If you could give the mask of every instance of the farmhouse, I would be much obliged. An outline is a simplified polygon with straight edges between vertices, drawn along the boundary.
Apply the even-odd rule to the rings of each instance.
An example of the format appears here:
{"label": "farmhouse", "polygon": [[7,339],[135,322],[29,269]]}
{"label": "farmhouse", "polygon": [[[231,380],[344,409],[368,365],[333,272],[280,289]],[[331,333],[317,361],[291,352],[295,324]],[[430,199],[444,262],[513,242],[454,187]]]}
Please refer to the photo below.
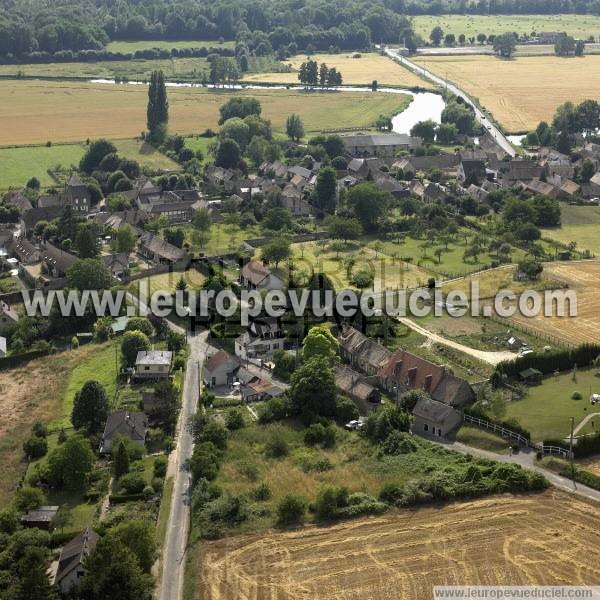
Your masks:
{"label": "farmhouse", "polygon": [[376,405],[381,402],[381,394],[379,390],[365,380],[365,377],[347,365],[340,365],[335,366],[335,383],[339,390],[353,400],[357,406],[360,414],[365,415],[372,411]]}
{"label": "farmhouse", "polygon": [[203,377],[205,385],[210,388],[232,385],[236,378],[237,373],[240,368],[241,362],[237,356],[234,356],[221,349],[207,360],[204,366]]}
{"label": "farmhouse", "polygon": [[392,353],[387,349],[366,336],[353,327],[346,327],[338,337],[340,354],[343,359],[367,375],[371,376],[375,376],[390,358]]}
{"label": "farmhouse", "polygon": [[44,273],[54,278],[61,278],[65,276],[67,271],[78,259],[77,257],[59,248],[48,242],[46,242],[42,251],[42,269]]}
{"label": "farmhouse", "polygon": [[283,350],[287,340],[278,318],[261,318],[253,321],[247,331],[235,339],[235,354],[243,360],[256,359],[265,359],[271,357],[274,352],[278,350]]}
{"label": "farmhouse", "polygon": [[22,229],[22,233],[24,234],[29,230],[33,229],[38,222],[43,221],[51,221],[57,218],[61,215],[62,209],[60,206],[53,206],[45,208],[39,206],[28,210],[23,213],[21,221]]}
{"label": "farmhouse", "polygon": [[41,506],[28,512],[23,516],[21,518],[21,522],[25,528],[37,528],[47,530],[52,530],[53,526],[53,522],[59,510],[59,506]]}
{"label": "farmhouse", "polygon": [[462,184],[466,183],[470,184],[473,183],[480,185],[485,180],[486,176],[485,162],[483,160],[473,159],[462,159],[458,167],[457,177]]}
{"label": "farmhouse", "polygon": [[126,438],[133,443],[144,448],[148,423],[146,415],[141,412],[131,412],[127,410],[120,410],[110,414],[107,420],[101,440],[100,449],[100,454],[109,454],[112,448],[113,442],[117,437],[122,437]]}
{"label": "farmhouse", "polygon": [[21,263],[26,264],[30,264],[38,262],[41,260],[41,253],[39,249],[34,246],[31,242],[24,237],[21,236],[17,237],[13,237],[7,245],[7,250],[12,254],[18,258]]}
{"label": "farmhouse", "polygon": [[13,309],[4,301],[0,301],[0,334],[4,334],[19,321],[19,316],[17,312]]}
{"label": "farmhouse", "polygon": [[189,262],[189,257],[186,251],[171,244],[150,232],[144,232],[139,239],[138,248],[141,255],[150,260],[158,264],[166,264],[171,265],[175,268],[185,268]]}
{"label": "farmhouse", "polygon": [[390,133],[386,134],[358,135],[342,136],[346,152],[350,155],[356,157],[362,157],[373,156],[387,158],[394,158],[399,151],[408,151],[422,144],[422,139],[404,134]]}
{"label": "farmhouse", "polygon": [[114,277],[120,278],[125,275],[129,268],[129,255],[126,253],[117,253],[113,254],[103,255],[100,258],[104,264]]}
{"label": "farmhouse", "polygon": [[15,190],[7,193],[4,197],[4,203],[6,206],[16,208],[21,214],[28,210],[32,209],[32,205],[30,201],[25,195],[22,190]]}
{"label": "farmhouse", "polygon": [[57,586],[63,596],[67,596],[73,593],[86,573],[85,562],[87,558],[94,550],[100,537],[93,530],[88,527],[80,534],[74,538],[63,547],[59,558],[57,570],[54,579],[54,585]]}
{"label": "farmhouse", "polygon": [[74,211],[80,213],[88,213],[90,209],[91,199],[91,195],[86,184],[83,183],[76,174],[73,173],[65,185],[64,191],[60,194],[40,197],[38,204],[39,207],[44,208],[57,207],[62,208],[68,205]]}
{"label": "farmhouse", "polygon": [[414,421],[412,427],[412,432],[428,437],[446,437],[458,428],[462,420],[462,416],[460,412],[447,404],[435,400],[430,398],[420,398],[417,402],[413,410]]}
{"label": "farmhouse", "polygon": [[139,351],[136,357],[134,379],[167,379],[170,374],[172,359],[172,351],[152,350],[150,351]]}
{"label": "farmhouse", "polygon": [[245,288],[249,290],[266,290],[283,289],[284,285],[282,279],[270,271],[263,263],[251,259],[242,269],[240,273],[240,284]]}

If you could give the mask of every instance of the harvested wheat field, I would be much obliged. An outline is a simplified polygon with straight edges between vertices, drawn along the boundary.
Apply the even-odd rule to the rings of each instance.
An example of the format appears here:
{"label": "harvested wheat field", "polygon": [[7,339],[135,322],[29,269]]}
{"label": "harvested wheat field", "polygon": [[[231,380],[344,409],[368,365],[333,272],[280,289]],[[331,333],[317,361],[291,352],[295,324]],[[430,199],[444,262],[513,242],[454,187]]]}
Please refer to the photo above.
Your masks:
{"label": "harvested wheat field", "polygon": [[[106,137],[112,139],[132,138],[139,135],[146,127],[147,88],[140,85],[122,85],[63,82],[5,80],[0,82],[0,144],[20,144],[81,141],[89,138]],[[262,115],[271,121],[276,132],[285,132],[285,122],[289,114],[296,113],[302,116],[306,133],[328,128],[355,127],[371,127],[380,114],[390,115],[404,110],[411,100],[407,95],[364,92],[307,92],[300,90],[227,90],[211,91],[199,88],[168,88],[169,106],[169,128],[174,133],[199,133],[208,128],[216,129],[218,125],[219,107],[234,95],[252,95],[262,103]]]}
{"label": "harvested wheat field", "polygon": [[548,263],[544,264],[544,276],[550,279],[567,285],[569,289],[574,291],[577,296],[577,316],[573,317],[566,316],[562,317],[555,316],[547,317],[542,313],[534,317],[526,317],[517,313],[511,320],[526,328],[547,336],[576,345],[587,342],[600,343],[600,261],[581,261],[577,262]]}
{"label": "harvested wheat field", "polygon": [[291,600],[318,598],[322,600],[378,599],[431,600],[433,585],[496,584],[600,584],[600,513],[598,506],[553,490],[541,494],[522,496],[502,496],[444,507],[390,512],[383,516],[350,521],[324,528],[312,527],[288,533],[272,532],[234,537],[202,545],[199,551],[195,599],[200,600],[220,600],[226,598],[241,600]]}
{"label": "harvested wheat field", "polygon": [[491,56],[448,56],[419,58],[415,61],[425,66],[439,76],[448,79],[481,103],[501,124],[508,132],[522,132],[534,129],[541,120],[550,121],[557,107],[567,101],[579,102],[589,98],[597,98],[600,93],[600,56],[587,56],[569,59],[554,56],[522,57],[504,60]]}

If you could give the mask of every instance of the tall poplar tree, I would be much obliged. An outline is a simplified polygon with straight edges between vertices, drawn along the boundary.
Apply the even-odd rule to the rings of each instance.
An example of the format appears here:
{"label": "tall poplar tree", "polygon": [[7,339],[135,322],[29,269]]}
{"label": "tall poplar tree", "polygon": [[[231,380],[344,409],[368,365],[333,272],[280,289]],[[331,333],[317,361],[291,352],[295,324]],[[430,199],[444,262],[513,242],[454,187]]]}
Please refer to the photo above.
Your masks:
{"label": "tall poplar tree", "polygon": [[168,121],[168,101],[163,71],[156,70],[151,73],[150,83],[148,91],[147,120],[147,125],[150,141],[161,143],[165,138]]}

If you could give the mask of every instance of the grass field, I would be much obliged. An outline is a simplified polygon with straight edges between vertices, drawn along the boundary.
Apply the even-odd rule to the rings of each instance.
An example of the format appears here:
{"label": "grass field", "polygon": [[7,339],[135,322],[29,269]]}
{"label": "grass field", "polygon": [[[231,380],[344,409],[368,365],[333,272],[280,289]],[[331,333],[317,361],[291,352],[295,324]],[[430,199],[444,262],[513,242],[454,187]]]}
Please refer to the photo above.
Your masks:
{"label": "grass field", "polygon": [[458,432],[456,436],[457,441],[477,448],[502,454],[508,453],[509,448],[509,444],[502,438],[479,428],[463,425]]}
{"label": "grass field", "polygon": [[[10,80],[0,82],[0,129],[4,144],[19,144],[85,140],[102,136],[115,139],[136,137],[146,126],[147,91],[143,86]],[[298,113],[302,118],[307,132],[319,131],[326,128],[371,126],[380,114],[392,114],[404,108],[407,101],[403,95],[362,92],[313,92],[278,90],[231,91],[231,90],[210,91],[196,88],[169,88],[170,118],[169,124],[171,132],[188,133],[200,132],[208,127],[217,129],[218,107],[233,95],[250,95],[259,99],[263,107],[262,116],[271,120],[276,132],[285,131],[285,120],[290,113]]]}
{"label": "grass field", "polygon": [[144,40],[140,41],[115,41],[111,42],[106,46],[106,50],[112,52],[118,52],[125,53],[154,48],[167,49],[169,50],[175,48],[179,49],[186,48],[213,47],[233,48],[235,45],[235,41],[224,41],[222,44],[215,40],[185,40],[181,41],[163,40]]}
{"label": "grass field", "polygon": [[198,289],[204,281],[205,277],[195,269],[189,269],[188,271],[182,272],[165,273],[154,275],[148,278],[138,280],[131,282],[130,289],[137,290],[139,284],[148,284],[149,294],[151,295],[158,291],[174,292],[178,283],[182,277],[190,289]]}
{"label": "grass field", "polygon": [[[309,56],[312,60],[316,60],[319,64],[326,63],[330,68],[334,67],[343,74],[343,84],[370,85],[374,79],[380,84],[394,85],[406,87],[418,86],[423,87],[428,87],[427,83],[407,69],[399,68],[394,68],[389,59],[376,53],[360,54],[360,58],[353,58],[351,54],[318,54]],[[244,81],[277,82],[298,84],[298,71],[301,63],[307,60],[307,55],[298,55],[284,62],[292,65],[292,73],[259,73],[245,76]]]}
{"label": "grass field", "polygon": [[462,32],[467,38],[476,37],[478,33],[491,34],[497,35],[506,32],[513,32],[530,35],[534,32],[549,31],[563,31],[577,38],[586,39],[592,35],[597,38],[600,34],[600,17],[591,15],[558,14],[554,15],[439,15],[433,16],[425,15],[413,17],[413,24],[415,31],[428,41],[431,30],[438,25],[443,29],[444,33],[453,33],[457,38]]}
{"label": "grass field", "polygon": [[[35,146],[4,148],[0,148],[0,190],[26,185],[28,179],[34,176],[40,180],[42,187],[47,187],[57,184],[47,171],[58,166],[68,170],[73,166],[77,166],[85,151],[86,147],[84,143],[76,144],[60,144],[49,146]],[[124,157],[136,160],[142,165],[156,170],[175,171],[180,169],[179,165],[148,144],[134,139],[114,140],[119,154]]]}
{"label": "grass field", "polygon": [[600,553],[596,541],[600,520],[596,506],[577,497],[554,491],[516,498],[508,495],[449,506],[391,512],[379,517],[354,520],[327,527],[311,527],[289,532],[270,532],[233,537],[199,545],[192,566],[196,584],[195,594],[187,599],[216,600],[221,598],[293,600],[318,597],[322,600],[432,600],[432,586],[437,585],[598,584]]}
{"label": "grass field", "polygon": [[[588,402],[589,393],[600,393],[600,379],[596,377],[597,369],[578,369],[576,376],[576,381],[573,381],[571,372],[546,377],[541,385],[528,387],[526,398],[506,403],[507,410],[505,418],[516,418],[520,424],[531,432],[533,441],[540,441],[544,439],[559,439],[567,437],[570,433],[571,417],[575,417],[575,427],[588,414],[597,410]],[[574,401],[570,396],[576,391],[580,392],[582,399]]]}
{"label": "grass field", "polygon": [[441,77],[447,78],[480,102],[485,109],[489,110],[507,131],[517,133],[534,129],[541,120],[550,121],[557,107],[567,101],[579,102],[598,95],[600,88],[600,56],[587,56],[569,59],[553,56],[531,57],[521,57],[510,60],[502,60],[492,56],[446,56],[417,58],[416,62],[425,66]]}
{"label": "grass field", "polygon": [[600,225],[600,207],[594,206],[576,206],[561,204],[561,227],[556,229],[543,230],[543,236],[567,244],[573,241],[577,242],[577,249],[582,250],[586,249],[597,255],[600,255],[600,238],[598,235],[598,228]]}

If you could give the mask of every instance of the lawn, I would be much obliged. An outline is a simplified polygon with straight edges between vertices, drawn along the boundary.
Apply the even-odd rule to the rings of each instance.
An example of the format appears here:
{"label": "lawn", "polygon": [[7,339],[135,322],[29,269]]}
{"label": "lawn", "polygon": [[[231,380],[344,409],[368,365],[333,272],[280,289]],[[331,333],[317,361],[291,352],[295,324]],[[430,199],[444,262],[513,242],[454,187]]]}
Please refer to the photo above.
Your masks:
{"label": "lawn", "polygon": [[600,254],[600,238],[598,235],[598,228],[600,224],[600,207],[594,206],[578,206],[561,204],[561,220],[562,224],[560,228],[543,230],[543,236],[549,238],[554,239],[565,244],[576,241],[578,250],[588,249],[596,255]]}
{"label": "lawn", "polygon": [[[600,380],[596,375],[597,371],[593,369],[578,369],[575,382],[571,372],[546,377],[541,385],[528,387],[525,399],[508,402],[505,418],[516,418],[520,424],[531,432],[533,441],[564,438],[570,434],[571,417],[575,417],[575,427],[588,414],[595,410],[588,400],[590,393],[600,393]],[[570,396],[576,391],[580,392],[582,399],[574,401]]]}
{"label": "lawn", "polygon": [[473,447],[501,454],[506,454],[509,450],[509,444],[502,438],[479,428],[463,425],[458,432],[455,440]]}
{"label": "lawn", "polygon": [[564,58],[553,56],[529,57],[519,57],[509,60],[504,60],[491,56],[476,55],[472,56],[445,56],[416,58],[416,62],[425,66],[438,75],[456,84],[474,98],[497,119],[506,130],[512,133],[526,132],[535,128],[541,120],[550,121],[557,107],[567,101],[577,102],[596,97],[600,88],[600,56],[586,56],[575,58]]}
{"label": "lawn", "polygon": [[[316,61],[320,64],[325,63],[331,68],[335,68],[343,75],[343,84],[370,85],[374,79],[380,84],[384,84],[406,87],[428,87],[427,83],[407,69],[399,68],[394,68],[389,59],[376,53],[357,54],[361,58],[356,58],[351,54],[320,54],[312,55],[308,58]],[[307,55],[300,54],[289,59],[284,63],[292,66],[292,73],[261,73],[248,75],[243,78],[247,81],[268,82],[274,82],[298,84],[298,72],[301,63],[307,60]]]}
{"label": "lawn", "polygon": [[[47,187],[57,184],[47,171],[60,167],[67,170],[78,164],[85,151],[85,143],[76,144],[55,144],[49,147],[45,146],[29,146],[5,148],[0,148],[0,190],[16,187],[24,186],[28,179],[34,176],[40,180],[42,187]],[[179,170],[179,165],[146,143],[134,139],[114,140],[120,155],[124,157],[136,160],[142,165],[157,170]]]}
{"label": "lawn", "polygon": [[[61,82],[5,80],[0,82],[0,128],[3,144],[26,144],[67,141],[79,141],[102,136],[110,139],[131,138],[138,135],[146,126],[147,90],[143,86]],[[233,95],[255,96],[261,103],[263,116],[271,121],[276,133],[285,132],[285,123],[289,113],[298,113],[303,120],[307,133],[329,128],[356,127],[370,127],[381,113],[390,115],[405,109],[406,99],[403,95],[366,92],[307,92],[300,90],[208,90],[204,88],[169,88],[170,119],[169,124],[172,133],[199,133],[207,128],[218,129],[219,106]]]}
{"label": "lawn", "polygon": [[113,400],[116,390],[116,377],[117,369],[116,360],[120,358],[118,354],[118,344],[116,340],[95,346],[92,350],[72,371],[69,375],[65,392],[62,396],[62,408],[59,417],[50,424],[54,428],[71,426],[70,419],[75,395],[87,381],[92,380],[100,382],[105,388],[109,401]]}
{"label": "lawn", "polygon": [[244,240],[262,237],[262,231],[259,226],[252,226],[242,229],[239,225],[222,223],[215,223],[211,225],[210,234],[210,238],[207,244],[203,247],[193,244],[193,234],[194,230],[191,225],[183,225],[182,227],[186,234],[186,240],[196,253],[203,253],[207,256],[212,256],[232,252],[238,250]]}
{"label": "lawn", "polygon": [[190,269],[186,271],[177,271],[170,273],[169,272],[153,275],[148,278],[133,281],[129,287],[137,290],[139,285],[143,284],[147,284],[150,296],[159,291],[164,291],[168,293],[172,293],[176,291],[176,286],[182,277],[187,284],[189,288],[193,288],[198,289],[203,284],[205,277],[195,269]]}
{"label": "lawn", "polygon": [[105,47],[108,52],[132,53],[139,50],[144,50],[154,48],[165,49],[169,50],[175,48],[180,49],[189,48],[212,47],[233,48],[235,45],[235,41],[228,41],[220,42],[216,40],[185,40],[181,41],[165,40],[144,40],[140,41],[112,41]]}
{"label": "lawn", "polygon": [[577,38],[586,39],[590,36],[600,37],[600,17],[592,15],[559,14],[553,15],[549,14],[539,15],[528,15],[421,15],[413,17],[413,26],[416,32],[428,41],[431,30],[438,25],[443,29],[444,34],[453,33],[457,38],[462,32],[467,38],[476,37],[480,33],[497,35],[506,32],[515,32],[521,35],[544,31],[563,31]]}

